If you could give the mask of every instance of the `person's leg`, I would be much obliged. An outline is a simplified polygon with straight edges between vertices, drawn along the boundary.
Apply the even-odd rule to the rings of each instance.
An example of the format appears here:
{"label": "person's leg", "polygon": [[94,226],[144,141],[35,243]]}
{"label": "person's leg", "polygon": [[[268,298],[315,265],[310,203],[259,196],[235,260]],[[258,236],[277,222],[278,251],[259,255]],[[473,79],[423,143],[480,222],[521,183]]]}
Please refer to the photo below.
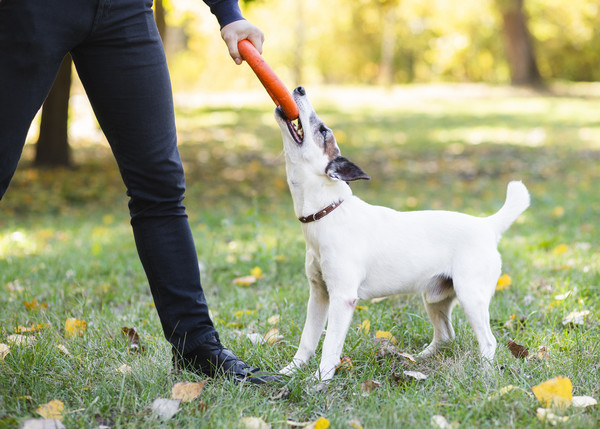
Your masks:
{"label": "person's leg", "polygon": [[0,200],[4,194],[17,167],[31,122],[41,106],[51,87],[63,58],[74,44],[79,36],[83,37],[86,26],[92,23],[94,9],[89,7],[85,8],[76,1],[72,5],[44,0],[29,0],[25,1],[0,1]]}
{"label": "person's leg", "polygon": [[72,51],[74,63],[102,128],[108,139],[117,161],[130,198],[131,222],[140,259],[146,272],[155,303],[166,337],[179,352],[190,351],[216,334],[201,285],[196,251],[183,202],[185,188],[184,173],[177,147],[171,86],[162,44],[154,23],[150,0],[140,0],[112,2],[100,0],[102,6],[89,39]]}

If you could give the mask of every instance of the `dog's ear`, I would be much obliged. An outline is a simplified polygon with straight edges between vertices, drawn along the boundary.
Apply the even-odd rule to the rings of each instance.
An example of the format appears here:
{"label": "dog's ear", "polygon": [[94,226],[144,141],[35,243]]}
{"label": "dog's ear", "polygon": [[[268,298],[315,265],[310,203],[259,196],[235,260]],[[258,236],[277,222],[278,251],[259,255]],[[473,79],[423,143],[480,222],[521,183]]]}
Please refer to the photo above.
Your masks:
{"label": "dog's ear", "polygon": [[325,172],[332,180],[340,180],[348,182],[362,179],[365,180],[370,180],[370,176],[364,172],[361,168],[344,157],[338,156],[326,166]]}

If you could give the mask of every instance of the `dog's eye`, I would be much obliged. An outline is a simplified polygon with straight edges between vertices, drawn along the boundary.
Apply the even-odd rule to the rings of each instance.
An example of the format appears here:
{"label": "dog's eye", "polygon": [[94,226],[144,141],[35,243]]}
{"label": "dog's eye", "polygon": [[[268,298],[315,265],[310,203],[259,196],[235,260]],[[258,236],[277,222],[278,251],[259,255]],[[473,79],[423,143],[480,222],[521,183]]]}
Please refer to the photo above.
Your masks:
{"label": "dog's eye", "polygon": [[327,136],[329,129],[323,125],[322,124],[319,130],[324,139],[324,143],[326,143],[327,137]]}

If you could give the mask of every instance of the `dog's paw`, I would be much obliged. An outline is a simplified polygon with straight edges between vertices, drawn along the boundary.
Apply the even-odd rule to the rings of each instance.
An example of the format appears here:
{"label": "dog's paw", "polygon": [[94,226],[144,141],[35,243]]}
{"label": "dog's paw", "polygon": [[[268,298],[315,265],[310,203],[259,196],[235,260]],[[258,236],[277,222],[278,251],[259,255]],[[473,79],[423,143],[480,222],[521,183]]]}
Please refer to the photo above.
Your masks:
{"label": "dog's paw", "polygon": [[299,370],[299,366],[294,363],[290,363],[290,364],[280,370],[279,373],[283,375],[290,376],[294,374]]}
{"label": "dog's paw", "polygon": [[433,357],[436,353],[438,348],[432,344],[428,346],[416,356],[419,359],[427,359]]}

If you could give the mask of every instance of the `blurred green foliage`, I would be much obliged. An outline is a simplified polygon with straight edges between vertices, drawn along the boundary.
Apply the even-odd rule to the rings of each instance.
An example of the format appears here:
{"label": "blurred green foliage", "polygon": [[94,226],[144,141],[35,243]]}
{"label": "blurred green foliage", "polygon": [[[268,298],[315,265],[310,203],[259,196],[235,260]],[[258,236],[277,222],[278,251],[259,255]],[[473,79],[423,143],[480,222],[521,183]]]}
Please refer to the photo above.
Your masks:
{"label": "blurred green foliage", "polygon": [[[265,32],[264,56],[280,76],[290,87],[297,84],[374,84],[381,81],[383,56],[391,55],[391,83],[446,81],[472,81],[494,83],[509,83],[510,75],[506,60],[499,0],[359,0],[355,1],[333,0],[262,0],[243,3],[243,14]],[[597,0],[573,0],[566,2],[547,0],[525,0],[524,4],[540,70],[545,80],[594,81],[600,79],[600,57],[596,48],[600,45],[600,6]],[[167,20],[170,26],[167,45],[174,82],[186,88],[221,89],[246,87],[253,76],[234,67],[219,36],[217,22],[202,2],[194,0],[170,0]]]}

